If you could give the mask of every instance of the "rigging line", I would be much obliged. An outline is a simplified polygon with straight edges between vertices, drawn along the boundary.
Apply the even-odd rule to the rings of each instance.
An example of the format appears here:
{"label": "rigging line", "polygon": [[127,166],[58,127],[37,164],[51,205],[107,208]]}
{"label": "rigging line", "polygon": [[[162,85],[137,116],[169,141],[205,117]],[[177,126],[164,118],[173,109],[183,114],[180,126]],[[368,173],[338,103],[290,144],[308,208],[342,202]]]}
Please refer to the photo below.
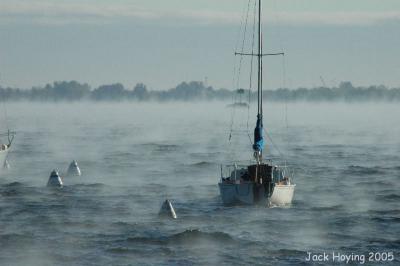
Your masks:
{"label": "rigging line", "polygon": [[230,143],[232,136],[234,120],[235,112],[235,108],[234,104],[236,100],[236,95],[237,94],[233,93],[232,98],[232,105],[233,103],[231,114],[230,132],[229,135],[229,143]]}
{"label": "rigging line", "polygon": [[246,6],[248,6],[248,3],[247,5],[243,5],[243,7],[241,21],[240,27],[237,33],[237,36],[235,45],[235,49],[234,51],[236,52],[239,46],[239,44],[241,40],[242,31],[244,19],[246,12],[245,13],[246,9]]}
{"label": "rigging line", "polygon": [[7,130],[9,131],[9,127],[8,116],[7,109],[5,105],[5,100],[3,97],[2,100],[5,116],[5,122]]}
{"label": "rigging line", "polygon": [[[281,52],[283,53],[282,60],[282,85],[283,89],[287,89],[287,75],[286,68],[287,64],[286,59],[284,52],[284,47],[282,35],[278,25],[280,21],[278,8],[278,4],[276,0],[274,0],[273,5],[275,10],[274,14],[275,24],[276,24],[278,28],[277,33]],[[285,137],[286,151],[290,150],[289,149],[289,133],[288,112],[288,95],[289,94],[285,93],[284,99],[285,105],[284,103],[284,108],[285,130]],[[287,162],[286,158],[285,161],[285,167],[287,163]]]}
{"label": "rigging line", "polygon": [[272,138],[266,130],[264,128],[264,132],[270,141],[272,145],[272,147],[276,149],[281,157],[286,161],[286,159],[285,155],[281,152],[279,148],[274,142],[272,139]]}
{"label": "rigging line", "polygon": [[283,39],[280,31],[278,26],[280,21],[278,9],[278,5],[276,0],[274,1],[273,2],[275,11],[274,14],[275,25],[277,25],[278,29],[277,33],[279,41],[279,43],[281,50],[282,54],[284,51],[283,46]]}
{"label": "rigging line", "polygon": [[[289,94],[285,93],[285,108],[284,112],[285,116],[285,135],[286,141],[285,139],[286,145],[286,153],[288,152],[289,148],[289,132],[288,113],[288,95]],[[286,62],[285,57],[284,55],[282,59],[283,77],[283,85],[284,89],[288,89],[286,87]],[[287,166],[287,162],[285,159],[285,166]]]}
{"label": "rigging line", "polygon": [[[241,38],[242,31],[244,19],[246,7],[244,4],[242,12],[241,23],[237,33],[237,36],[234,51],[236,52],[238,48]],[[235,60],[233,68],[232,83],[232,85],[231,85],[233,89],[235,88],[237,72],[237,65],[236,60]],[[231,131],[233,126],[234,120],[233,122],[234,116],[234,112],[235,112],[234,108],[232,108],[231,113],[231,118],[230,129]],[[232,101],[233,103],[235,99],[235,95],[233,95],[232,97]],[[231,135],[231,134],[229,134],[229,143],[230,145]]]}
{"label": "rigging line", "polygon": [[[244,29],[243,36],[242,44],[241,49],[241,53],[244,53],[244,49],[247,32],[248,18],[249,17],[250,5],[251,0],[248,1],[246,16]],[[241,54],[239,62],[238,75],[237,84],[236,88],[239,89],[240,84],[238,83],[240,82],[241,70],[243,58],[243,54],[242,56]]]}
{"label": "rigging line", "polygon": [[[253,75],[254,57],[251,57],[250,70],[250,80],[248,98],[248,104],[247,127],[247,134],[249,138],[251,144],[253,144],[249,129],[250,111],[251,93],[252,89]],[[252,41],[252,54],[254,54],[255,44],[256,21],[257,2],[254,0],[253,20],[253,24]]]}
{"label": "rigging line", "polygon": [[[244,51],[245,42],[246,38],[248,21],[249,14],[250,8],[250,4],[251,0],[248,0],[246,16],[244,26],[243,33],[243,37],[241,49],[242,54]],[[236,83],[236,89],[239,89],[240,83],[241,70],[243,58],[243,55],[241,55],[239,60],[239,64],[238,69]],[[232,130],[234,123],[235,109],[236,109],[234,105],[232,109],[231,124],[231,130]],[[230,141],[231,139],[231,135],[230,133],[229,140]],[[235,53],[237,50],[237,46],[235,49]]]}
{"label": "rigging line", "polygon": [[[285,93],[285,123],[286,129],[287,131],[289,127],[288,120],[288,93]],[[283,82],[282,80],[283,86],[283,88],[286,89],[286,63],[285,56],[283,56],[282,60]],[[288,133],[288,132],[289,131],[285,132]]]}
{"label": "rigging line", "polygon": [[[1,95],[1,99],[0,100],[1,100],[4,111],[5,117],[5,124],[8,131],[9,129],[9,125],[8,121],[7,117],[8,119],[7,109],[5,103],[5,97],[3,97],[3,93],[0,94]],[[1,81],[1,74],[0,76],[0,83]],[[4,87],[3,90],[4,92]]]}

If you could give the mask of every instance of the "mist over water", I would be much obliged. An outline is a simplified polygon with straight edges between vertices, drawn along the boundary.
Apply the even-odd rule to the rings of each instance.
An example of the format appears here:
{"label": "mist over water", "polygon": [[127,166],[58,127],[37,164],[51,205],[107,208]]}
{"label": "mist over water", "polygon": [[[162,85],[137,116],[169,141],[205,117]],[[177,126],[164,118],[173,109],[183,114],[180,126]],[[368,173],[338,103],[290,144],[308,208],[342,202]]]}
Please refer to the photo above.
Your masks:
{"label": "mist over water", "polygon": [[[252,153],[247,131],[248,110],[234,110],[233,139],[228,143],[232,113],[232,109],[226,107],[227,103],[215,102],[211,103],[173,103],[163,104],[141,103],[72,103],[48,104],[15,103],[7,105],[10,128],[18,131],[9,158],[11,168],[0,175],[0,265],[270,265],[305,264],[306,252],[337,252],[363,254],[374,251],[393,251],[395,256],[394,266],[400,262],[400,184],[400,107],[395,104],[288,104],[288,128],[285,122],[285,104],[267,103],[265,107],[265,127],[295,172],[296,189],[293,205],[288,208],[266,208],[262,206],[223,207],[217,185],[220,175],[220,164],[237,158],[241,160],[251,158]],[[78,161],[83,176],[64,178],[65,187],[59,190],[48,190],[46,184],[51,170],[56,169],[63,173],[73,159]],[[165,198],[171,198],[178,216],[177,220],[160,219],[157,214]],[[271,157],[283,162],[277,149],[270,146]],[[251,109],[249,127],[251,136],[256,119]]]}

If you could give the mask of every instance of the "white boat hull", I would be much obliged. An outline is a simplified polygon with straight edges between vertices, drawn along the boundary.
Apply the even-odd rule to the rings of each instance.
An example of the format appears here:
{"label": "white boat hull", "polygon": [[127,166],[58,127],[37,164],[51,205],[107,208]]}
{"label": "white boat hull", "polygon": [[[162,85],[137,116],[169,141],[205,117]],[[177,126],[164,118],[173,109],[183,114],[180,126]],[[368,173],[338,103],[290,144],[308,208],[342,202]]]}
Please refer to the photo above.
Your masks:
{"label": "white boat hull", "polygon": [[[266,197],[259,197],[258,200],[255,200],[254,189],[254,183],[242,183],[238,184],[226,183],[219,183],[220,194],[222,200],[225,205],[244,204],[253,204],[257,203],[262,204],[267,204],[269,201],[269,205],[282,206],[291,204],[294,196],[295,184],[287,185],[274,185],[273,192],[270,198]],[[265,195],[265,191],[262,187],[258,194]]]}
{"label": "white boat hull", "polygon": [[291,203],[293,199],[295,187],[296,185],[294,184],[290,184],[292,185],[275,185],[273,192],[270,198],[270,204],[273,205],[277,205],[279,206],[291,204]]}

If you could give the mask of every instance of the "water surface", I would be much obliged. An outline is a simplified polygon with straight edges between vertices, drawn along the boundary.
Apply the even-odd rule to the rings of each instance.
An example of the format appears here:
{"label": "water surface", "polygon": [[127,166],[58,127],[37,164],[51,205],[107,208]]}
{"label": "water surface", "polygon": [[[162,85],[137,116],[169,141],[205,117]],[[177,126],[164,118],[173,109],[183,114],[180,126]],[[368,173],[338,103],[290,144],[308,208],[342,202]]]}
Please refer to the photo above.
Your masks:
{"label": "water surface", "polygon": [[[290,208],[266,208],[262,206],[224,207],[221,203],[217,186],[221,162],[251,158],[250,142],[247,132],[247,118],[251,136],[255,117],[247,113],[246,109],[234,111],[232,139],[228,141],[233,112],[223,103],[184,104],[180,103],[158,104],[120,103],[110,104],[80,103],[40,104],[18,103],[7,105],[9,125],[19,131],[9,157],[11,168],[0,176],[0,265],[284,265],[305,264],[306,252],[337,252],[360,254],[371,252],[394,252],[396,260],[392,265],[399,264],[400,237],[400,125],[398,121],[400,106],[391,104],[289,104],[287,125],[285,121],[285,108],[283,104],[266,103],[265,126],[277,148],[269,147],[270,156],[279,161],[284,156],[295,171],[297,187],[293,204]],[[73,159],[77,160],[83,173],[82,177],[66,177],[64,189],[50,190],[45,187],[50,171],[57,167],[62,173]],[[172,199],[179,220],[158,219],[157,213],[165,197]]]}

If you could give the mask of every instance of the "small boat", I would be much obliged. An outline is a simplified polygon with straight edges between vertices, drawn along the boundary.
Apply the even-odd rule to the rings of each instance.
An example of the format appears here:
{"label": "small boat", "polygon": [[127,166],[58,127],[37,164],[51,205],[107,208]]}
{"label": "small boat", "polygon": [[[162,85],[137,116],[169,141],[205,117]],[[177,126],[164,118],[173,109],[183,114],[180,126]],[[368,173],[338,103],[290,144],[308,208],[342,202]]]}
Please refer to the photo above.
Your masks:
{"label": "small boat", "polygon": [[59,188],[63,187],[63,183],[62,178],[59,174],[58,171],[54,170],[53,170],[50,175],[47,185],[47,187]]}
{"label": "small boat", "polygon": [[234,103],[228,105],[227,107],[236,108],[248,108],[249,106],[249,104],[248,103],[243,101],[242,98],[242,97],[245,92],[245,90],[243,89],[237,89],[236,91],[236,95],[234,96],[238,95],[239,96],[239,100],[237,102],[236,96]]}
{"label": "small boat", "polygon": [[262,1],[258,0],[258,53],[235,53],[236,55],[257,57],[258,61],[258,83],[257,87],[258,97],[257,116],[256,125],[254,131],[254,141],[252,144],[253,155],[249,162],[241,165],[235,163],[221,167],[221,178],[219,184],[219,188],[222,201],[224,205],[245,204],[264,204],[269,206],[274,205],[287,205],[291,203],[293,198],[296,185],[292,183],[293,176],[286,166],[280,166],[275,164],[269,159],[264,159],[263,155],[264,147],[263,107],[263,101],[262,80],[263,76],[262,67],[262,59],[264,56],[277,55],[283,55],[283,53],[265,54],[262,51],[261,14],[261,5]]}

